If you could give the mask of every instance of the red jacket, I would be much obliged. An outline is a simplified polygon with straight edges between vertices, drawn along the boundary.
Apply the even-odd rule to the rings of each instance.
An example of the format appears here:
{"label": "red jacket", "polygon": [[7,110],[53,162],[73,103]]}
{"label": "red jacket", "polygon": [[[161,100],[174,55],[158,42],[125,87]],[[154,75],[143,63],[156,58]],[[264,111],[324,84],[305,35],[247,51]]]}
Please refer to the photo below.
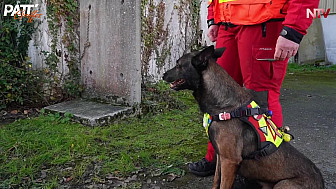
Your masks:
{"label": "red jacket", "polygon": [[[267,5],[265,0],[215,0],[211,0],[208,9],[208,20],[214,19],[215,23],[224,22],[229,22],[233,24],[240,25],[250,25],[259,24],[268,20],[279,18],[284,18],[283,25],[289,28],[293,29],[301,34],[305,35],[309,26],[310,26],[312,22],[312,18],[307,18],[306,13],[308,8],[311,10],[318,7],[319,0],[269,0]],[[266,4],[267,8],[265,8],[265,5],[259,7],[259,3],[256,1],[259,1]],[[250,10],[252,6],[255,10],[252,11],[252,14]]]}

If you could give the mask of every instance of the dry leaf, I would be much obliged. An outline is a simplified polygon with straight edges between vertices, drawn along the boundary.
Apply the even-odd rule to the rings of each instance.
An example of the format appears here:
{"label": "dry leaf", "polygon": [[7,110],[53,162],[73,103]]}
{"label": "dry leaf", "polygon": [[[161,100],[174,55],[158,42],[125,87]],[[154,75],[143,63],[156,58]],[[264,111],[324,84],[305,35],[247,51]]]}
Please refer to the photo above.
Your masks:
{"label": "dry leaf", "polygon": [[63,177],[64,182],[69,182],[73,179],[70,175],[70,177],[65,178],[67,177]]}
{"label": "dry leaf", "polygon": [[14,115],[18,114],[18,110],[13,110],[9,113],[14,114],[16,114]]}

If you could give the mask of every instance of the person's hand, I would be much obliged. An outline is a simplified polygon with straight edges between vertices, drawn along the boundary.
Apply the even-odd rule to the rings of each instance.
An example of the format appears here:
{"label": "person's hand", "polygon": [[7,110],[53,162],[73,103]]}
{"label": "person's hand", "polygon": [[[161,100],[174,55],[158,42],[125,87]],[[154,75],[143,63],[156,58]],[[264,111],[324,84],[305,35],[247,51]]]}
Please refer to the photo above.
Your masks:
{"label": "person's hand", "polygon": [[297,53],[299,46],[299,44],[285,38],[281,36],[278,37],[280,38],[278,38],[275,50],[274,59],[276,60],[280,60],[282,61],[293,56]]}
{"label": "person's hand", "polygon": [[207,35],[209,39],[213,42],[217,41],[218,32],[219,26],[217,25],[211,25],[208,30],[208,34]]}

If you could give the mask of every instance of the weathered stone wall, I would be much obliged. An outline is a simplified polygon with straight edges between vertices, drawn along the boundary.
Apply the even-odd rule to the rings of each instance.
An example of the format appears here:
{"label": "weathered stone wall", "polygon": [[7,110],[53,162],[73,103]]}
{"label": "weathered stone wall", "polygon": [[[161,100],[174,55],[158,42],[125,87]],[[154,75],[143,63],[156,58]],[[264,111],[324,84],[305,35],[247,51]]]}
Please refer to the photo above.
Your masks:
{"label": "weathered stone wall", "polygon": [[[207,28],[206,24],[207,10],[207,0],[141,0],[141,23],[136,23],[141,25],[141,42],[138,47],[141,47],[141,65],[143,81],[156,81],[160,79],[164,71],[175,65],[177,59],[185,53],[210,43],[205,34]],[[29,56],[33,64],[33,68],[38,69],[42,69],[47,67],[45,61],[46,57],[45,53],[51,51],[51,45],[52,35],[49,30],[47,16],[46,0],[32,0],[32,3],[39,4],[38,12],[44,15],[36,24],[37,30],[33,35],[33,40],[31,40],[29,50]],[[66,57],[59,57],[60,61],[58,66],[59,72],[65,75],[69,72],[64,60]],[[84,29],[80,35],[85,37],[81,39],[82,46],[86,41],[86,32]],[[105,12],[100,11],[95,14],[101,14],[101,19],[108,20]],[[61,40],[58,43],[58,49],[65,50]],[[85,12],[80,12],[81,19],[85,19]],[[101,37],[94,35],[91,39],[97,40]],[[62,36],[62,27],[60,27],[58,36]],[[110,3],[117,3],[123,2],[118,0],[114,0]],[[110,8],[116,11],[116,7],[111,4]],[[82,57],[83,48],[77,56]],[[106,36],[112,31],[106,30]],[[111,24],[114,29],[118,25]],[[88,25],[82,21],[81,25]],[[82,4],[86,1],[78,1]],[[101,8],[106,8],[107,5]]]}
{"label": "weathered stone wall", "polygon": [[[207,21],[207,0],[141,0],[141,23],[131,23],[141,25],[141,41],[139,44],[141,51],[141,73],[143,82],[160,80],[164,72],[175,65],[177,59],[185,53],[203,46],[212,44],[206,36],[207,28],[206,19]],[[323,39],[323,34],[329,36],[328,33],[332,33],[332,30],[323,29],[320,20],[315,20],[303,42],[300,47],[300,52],[299,63],[305,63],[324,60],[325,56],[324,42],[326,43],[328,50],[326,61],[328,62],[335,63],[333,49],[334,49],[332,40]],[[35,69],[44,68],[45,52],[50,51],[50,42],[52,38],[49,32],[46,16],[44,16],[40,21],[37,32],[34,34],[33,39],[30,43],[29,55]],[[33,0],[31,2],[40,4],[39,8],[39,12],[46,15],[46,0]],[[59,73],[67,73],[68,69],[64,62],[64,57],[60,57],[60,64],[58,65]],[[335,20],[331,14],[325,22]],[[65,49],[60,40],[58,49]],[[107,16],[100,10],[98,14],[102,14],[102,18]],[[324,24],[325,28],[334,26],[331,24]],[[117,3],[123,2],[118,0],[114,0],[110,2]],[[114,7],[111,3],[111,8],[115,11],[117,7]],[[82,46],[87,39],[82,38]],[[92,37],[97,39],[101,38],[96,35]],[[62,28],[60,28],[59,35],[61,36]],[[102,48],[97,54],[101,55]],[[81,12],[81,19],[85,13]],[[106,34],[111,33],[107,29]],[[115,24],[113,28],[118,27]],[[81,34],[83,37],[87,34]],[[83,48],[80,52],[83,53]]]}
{"label": "weathered stone wall", "polygon": [[[117,103],[136,104],[140,101],[141,96],[140,92],[141,82],[150,82],[160,80],[164,72],[174,66],[176,62],[183,54],[199,48],[209,43],[205,34],[206,30],[207,0],[143,0],[139,1],[127,0],[79,0],[80,25],[78,34],[80,36],[76,45],[80,42],[78,55],[81,65],[82,84],[85,88],[84,97],[101,98]],[[33,39],[30,43],[29,54],[34,69],[42,69],[48,71],[47,59],[48,53],[52,51],[51,44],[54,35],[58,35],[56,52],[62,52],[58,58],[57,71],[61,80],[69,71],[66,59],[67,51],[62,40],[64,33],[64,23],[60,22],[56,32],[51,30],[48,22],[46,0],[31,0],[39,5],[38,12],[44,16],[36,22],[37,30],[33,35]]]}
{"label": "weathered stone wall", "polygon": [[139,103],[141,99],[141,75],[140,52],[140,1],[126,0],[121,1],[117,0],[80,0],[80,30],[81,52],[84,52],[88,34],[90,46],[88,46],[81,61],[81,71],[82,81],[85,88],[85,96],[92,98],[98,98],[121,104],[133,105]]}
{"label": "weathered stone wall", "polygon": [[298,53],[298,63],[301,64],[312,64],[325,61],[325,49],[322,32],[322,28],[321,19],[314,19],[313,23],[312,24],[307,31],[308,32],[304,37],[301,43],[300,42],[300,47]]}
{"label": "weathered stone wall", "polygon": [[335,33],[336,27],[336,16],[334,13],[333,15],[329,15],[327,18],[323,18],[321,19],[323,34],[323,38],[325,46],[325,50],[326,62],[332,64],[336,64],[336,37]]}
{"label": "weathered stone wall", "polygon": [[38,8],[37,8],[39,13],[43,15],[39,20],[38,18],[35,22],[36,27],[37,25],[37,30],[33,35],[32,39],[29,44],[28,55],[31,59],[32,65],[34,69],[39,69],[45,67],[44,62],[44,54],[43,56],[42,51],[49,52],[51,48],[50,47],[49,45],[51,40],[51,37],[49,33],[47,20],[46,13],[46,5],[44,1],[40,0],[35,0],[31,2],[34,4],[39,4]]}
{"label": "weathered stone wall", "polygon": [[141,51],[142,71],[143,81],[156,81],[161,79],[163,73],[168,69],[175,66],[177,59],[186,53],[205,45],[206,41],[203,31],[206,26],[206,18],[207,12],[206,8],[207,0],[142,0],[142,32]]}
{"label": "weathered stone wall", "polygon": [[[62,41],[62,37],[59,37],[64,35],[65,25],[64,19],[61,24],[56,33],[52,33],[48,24],[47,10],[47,6],[46,1],[48,0],[31,0],[32,4],[38,4],[39,6],[37,7],[38,13],[43,15],[39,18],[34,18],[36,30],[32,36],[32,40],[29,42],[28,55],[32,64],[33,69],[45,69],[46,72],[50,72],[50,67],[48,67],[47,57],[52,51],[51,45],[53,44],[52,41],[56,37],[53,35],[57,35],[56,48],[60,53],[58,57],[59,61],[57,66],[57,70],[58,71],[54,70],[56,75],[61,79],[67,75],[69,71],[66,61],[66,56],[68,56],[67,50],[64,43]],[[77,39],[74,43],[78,44],[80,39]]]}

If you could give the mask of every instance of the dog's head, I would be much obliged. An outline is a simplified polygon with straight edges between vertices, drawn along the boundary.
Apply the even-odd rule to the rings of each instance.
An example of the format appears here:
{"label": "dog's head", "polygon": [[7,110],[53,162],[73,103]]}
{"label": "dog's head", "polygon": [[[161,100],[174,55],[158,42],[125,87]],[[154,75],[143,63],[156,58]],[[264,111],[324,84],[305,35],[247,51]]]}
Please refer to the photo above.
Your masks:
{"label": "dog's head", "polygon": [[164,73],[163,80],[170,83],[170,87],[175,90],[180,90],[187,89],[194,90],[198,88],[201,82],[202,76],[202,71],[206,70],[209,62],[212,59],[216,59],[222,55],[225,49],[226,48],[216,49],[215,51],[214,46],[210,46],[200,51],[195,51],[184,55],[179,59],[178,59],[175,67],[171,69]]}

